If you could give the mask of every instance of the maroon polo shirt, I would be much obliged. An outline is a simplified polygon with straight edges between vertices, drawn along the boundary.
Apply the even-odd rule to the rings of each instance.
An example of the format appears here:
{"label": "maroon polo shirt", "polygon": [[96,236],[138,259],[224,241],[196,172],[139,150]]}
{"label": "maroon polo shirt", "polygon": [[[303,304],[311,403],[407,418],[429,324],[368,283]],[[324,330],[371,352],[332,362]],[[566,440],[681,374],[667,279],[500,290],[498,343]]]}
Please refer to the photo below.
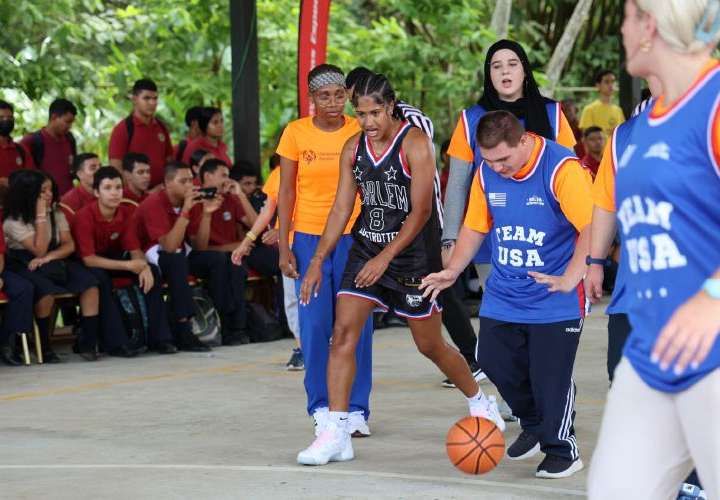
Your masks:
{"label": "maroon polo shirt", "polygon": [[[208,243],[212,246],[218,246],[239,241],[238,230],[238,225],[245,213],[240,203],[234,195],[229,194],[224,197],[221,207],[211,215],[210,234]],[[203,213],[203,207],[202,203],[198,203],[192,209],[190,213],[190,223],[188,229],[188,234],[194,236],[197,234]]]}
{"label": "maroon polo shirt", "polygon": [[135,212],[135,216],[137,219],[137,234],[143,251],[146,251],[153,246],[159,243],[159,238],[169,233],[179,216],[172,205],[165,190],[161,190],[151,194],[139,205]]}
{"label": "maroon polo shirt", "polygon": [[600,165],[600,161],[596,159],[589,154],[586,154],[581,161],[582,165],[590,171],[592,175],[593,179],[594,179],[598,171]]}
{"label": "maroon polo shirt", "polygon": [[61,203],[67,206],[76,213],[81,209],[92,202],[96,201],[96,198],[93,193],[88,193],[83,187],[78,185],[61,197]]}
{"label": "maroon polo shirt", "polygon": [[132,221],[133,211],[129,206],[123,205],[119,206],[112,220],[105,219],[99,210],[99,203],[95,202],[84,207],[76,215],[72,230],[76,245],[76,252],[80,258],[95,255],[112,258],[117,258],[125,251],[140,250],[140,245],[134,225]]}
{"label": "maroon polo shirt", "polygon": [[[25,168],[34,168],[34,164],[30,152],[21,144],[14,142],[9,142],[5,144],[0,144],[0,177],[4,177],[7,178],[13,172]],[[24,153],[24,160],[17,148],[21,148]]]}
{"label": "maroon polo shirt", "polygon": [[150,161],[151,173],[151,188],[163,182],[164,168],[168,160],[172,158],[173,152],[171,140],[166,128],[154,117],[147,125],[138,119],[133,112],[132,118],[134,126],[132,140],[128,145],[128,132],[125,119],[121,120],[112,130],[109,145],[109,158],[121,161],[125,154],[131,151],[147,155]]}
{"label": "maroon polo shirt", "polygon": [[123,198],[129,200],[133,201],[138,204],[142,203],[148,196],[148,194],[147,193],[141,196],[136,195],[134,192],[129,189],[130,188],[125,187],[123,190]]}
{"label": "maroon polo shirt", "polygon": [[232,167],[232,161],[228,155],[227,150],[227,145],[220,140],[217,145],[212,144],[206,137],[201,136],[189,142],[183,155],[183,163],[190,165],[190,159],[192,155],[196,150],[201,149],[213,154],[216,158],[226,163],[228,167]]}
{"label": "maroon polo shirt", "polygon": [[[39,131],[42,136],[43,152],[42,164],[35,166],[50,175],[56,182],[61,196],[73,188],[71,168],[73,160],[73,150],[71,142],[67,135],[63,135],[60,137],[55,137],[44,127]],[[28,134],[20,141],[28,151],[32,151],[33,134]]]}

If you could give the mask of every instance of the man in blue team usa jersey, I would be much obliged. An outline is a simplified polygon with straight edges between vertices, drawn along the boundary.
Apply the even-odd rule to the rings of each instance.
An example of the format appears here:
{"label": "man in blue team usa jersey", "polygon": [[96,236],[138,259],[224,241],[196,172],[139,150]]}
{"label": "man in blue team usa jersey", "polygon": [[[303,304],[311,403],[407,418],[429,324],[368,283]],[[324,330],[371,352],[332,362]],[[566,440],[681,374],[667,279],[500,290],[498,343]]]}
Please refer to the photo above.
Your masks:
{"label": "man in blue team usa jersey", "polygon": [[581,279],[586,269],[585,258],[588,252],[592,204],[590,175],[570,150],[544,138],[525,131],[522,125],[510,112],[498,111],[486,114],[478,123],[477,138],[483,159],[474,177],[466,218],[450,262],[444,271],[426,276],[421,286],[426,296],[433,296],[453,284],[487,236],[493,239],[491,268],[480,312],[480,331],[477,348],[478,362],[519,419],[523,432],[507,451],[508,458],[516,460],[528,458],[542,450],[546,456],[537,469],[536,476],[546,478],[567,477],[583,468],[573,428],[575,389],[572,373],[584,316],[585,299]]}

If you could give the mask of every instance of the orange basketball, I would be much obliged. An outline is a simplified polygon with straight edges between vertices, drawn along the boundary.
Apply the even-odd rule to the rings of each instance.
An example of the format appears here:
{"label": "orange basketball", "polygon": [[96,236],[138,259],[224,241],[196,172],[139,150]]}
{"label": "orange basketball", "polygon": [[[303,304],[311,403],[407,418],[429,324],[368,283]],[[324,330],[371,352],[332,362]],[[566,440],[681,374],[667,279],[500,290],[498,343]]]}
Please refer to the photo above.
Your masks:
{"label": "orange basketball", "polygon": [[489,472],[498,465],[505,453],[505,441],[502,433],[493,422],[483,418],[475,417],[465,417],[454,424],[448,432],[446,443],[447,454],[452,464],[462,471],[468,474],[483,474]]}

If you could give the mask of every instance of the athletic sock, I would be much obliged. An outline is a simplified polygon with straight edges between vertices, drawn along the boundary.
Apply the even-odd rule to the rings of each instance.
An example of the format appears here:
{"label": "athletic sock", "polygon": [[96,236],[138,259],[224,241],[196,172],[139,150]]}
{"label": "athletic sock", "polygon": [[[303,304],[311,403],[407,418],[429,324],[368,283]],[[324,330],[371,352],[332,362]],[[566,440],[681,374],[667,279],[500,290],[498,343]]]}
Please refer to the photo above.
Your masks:
{"label": "athletic sock", "polygon": [[338,429],[342,431],[346,431],[347,427],[349,414],[347,411],[343,412],[335,411],[328,411],[328,421],[334,424]]}
{"label": "athletic sock", "polygon": [[49,337],[49,333],[50,317],[46,317],[44,318],[36,318],[36,323],[38,328],[38,332],[43,352],[48,352],[50,349]]}
{"label": "athletic sock", "polygon": [[99,323],[99,315],[93,316],[81,316],[81,323],[82,339],[79,343],[83,351],[90,350],[94,350],[96,347],[98,339]]}
{"label": "athletic sock", "polygon": [[475,396],[468,398],[466,398],[468,402],[469,405],[472,405],[482,401],[487,398],[486,397],[482,390],[479,387],[478,392]]}

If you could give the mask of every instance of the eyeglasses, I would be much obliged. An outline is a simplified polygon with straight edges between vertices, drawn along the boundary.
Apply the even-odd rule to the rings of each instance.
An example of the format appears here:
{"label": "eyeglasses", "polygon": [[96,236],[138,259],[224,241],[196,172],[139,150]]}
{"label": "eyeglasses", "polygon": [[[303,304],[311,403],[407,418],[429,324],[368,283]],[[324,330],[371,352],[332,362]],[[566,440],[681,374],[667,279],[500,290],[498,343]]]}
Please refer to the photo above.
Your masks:
{"label": "eyeglasses", "polygon": [[314,98],[318,105],[323,107],[327,107],[333,104],[337,104],[344,105],[347,98],[346,92],[343,90],[336,92],[332,94],[327,92],[316,91],[314,94]]}

